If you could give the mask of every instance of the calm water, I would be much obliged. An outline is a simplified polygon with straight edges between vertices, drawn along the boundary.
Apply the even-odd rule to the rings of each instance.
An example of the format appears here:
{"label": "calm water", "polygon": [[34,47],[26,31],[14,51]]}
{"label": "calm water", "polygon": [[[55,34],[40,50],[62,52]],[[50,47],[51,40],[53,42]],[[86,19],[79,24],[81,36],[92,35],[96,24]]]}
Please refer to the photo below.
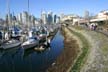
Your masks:
{"label": "calm water", "polygon": [[0,72],[45,72],[45,71],[48,67],[49,66],[54,62],[58,55],[60,55],[60,54],[62,50],[64,45],[63,44],[63,38],[59,30],[56,35],[52,41],[51,44],[51,48],[50,50],[48,49],[45,51],[41,53],[36,52],[35,50],[31,50],[25,51],[21,48],[16,48],[9,50],[1,52],[0,53]]}

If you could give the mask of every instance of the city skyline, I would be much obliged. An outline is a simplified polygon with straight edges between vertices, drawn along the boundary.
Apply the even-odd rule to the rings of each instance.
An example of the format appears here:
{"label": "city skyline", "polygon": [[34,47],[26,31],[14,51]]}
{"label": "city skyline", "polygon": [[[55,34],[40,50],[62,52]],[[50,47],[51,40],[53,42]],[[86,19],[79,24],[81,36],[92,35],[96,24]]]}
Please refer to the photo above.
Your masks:
{"label": "city skyline", "polygon": [[[84,11],[87,10],[91,13],[94,14],[95,14],[101,11],[101,10],[105,10],[108,9],[107,6],[108,1],[104,0],[103,1],[91,0],[85,0],[87,1],[79,0],[74,0],[76,1],[68,0],[45,0],[47,1],[41,0],[38,1],[34,0],[29,0],[30,4],[29,2],[30,6],[30,10],[29,8],[31,14],[35,15],[35,16],[40,18],[41,12],[43,10],[47,11],[46,12],[50,11],[50,10],[56,14],[62,14],[60,13],[69,14],[77,14],[81,16],[85,15],[84,14]],[[13,13],[14,11],[15,15],[23,11],[27,11],[27,0],[10,0],[10,12]],[[0,0],[0,18],[4,18],[7,12],[6,9],[7,9],[6,6],[6,1],[8,0]]]}

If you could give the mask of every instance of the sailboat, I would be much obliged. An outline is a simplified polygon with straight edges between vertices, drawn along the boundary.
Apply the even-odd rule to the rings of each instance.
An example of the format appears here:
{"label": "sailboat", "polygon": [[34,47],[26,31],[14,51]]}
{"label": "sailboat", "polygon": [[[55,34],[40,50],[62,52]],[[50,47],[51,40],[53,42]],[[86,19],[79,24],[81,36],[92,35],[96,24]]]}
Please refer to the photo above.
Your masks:
{"label": "sailboat", "polygon": [[38,38],[32,35],[32,31],[29,31],[28,35],[29,34],[28,38],[22,45],[22,46],[24,49],[28,49],[33,48],[39,44],[39,42]]}
{"label": "sailboat", "polygon": [[28,24],[27,22],[28,26],[28,37],[26,41],[22,43],[22,48],[26,49],[30,49],[33,48],[39,44],[39,41],[37,37],[33,35],[33,33],[29,28],[29,0],[28,1]]}
{"label": "sailboat", "polygon": [[40,34],[44,37],[38,40],[40,40],[40,41],[38,46],[34,48],[36,51],[43,51],[48,48],[50,48],[50,45],[51,41],[50,40],[52,39],[48,38],[47,37],[47,30],[45,30],[45,33]]}
{"label": "sailboat", "polygon": [[9,29],[10,21],[10,13],[9,4],[9,0],[7,0],[8,12],[8,23],[6,24],[8,24],[7,28],[7,32],[5,32],[5,38],[1,44],[0,47],[0,49],[9,49],[17,47],[21,45],[21,42],[17,40],[13,39],[10,39]]}
{"label": "sailboat", "polygon": [[17,19],[16,18],[14,14],[14,13],[13,11],[12,20],[12,25],[9,30],[10,30],[11,34],[11,38],[16,39],[18,39],[19,40],[21,36],[22,31],[20,27],[21,26],[16,25],[15,23]]}

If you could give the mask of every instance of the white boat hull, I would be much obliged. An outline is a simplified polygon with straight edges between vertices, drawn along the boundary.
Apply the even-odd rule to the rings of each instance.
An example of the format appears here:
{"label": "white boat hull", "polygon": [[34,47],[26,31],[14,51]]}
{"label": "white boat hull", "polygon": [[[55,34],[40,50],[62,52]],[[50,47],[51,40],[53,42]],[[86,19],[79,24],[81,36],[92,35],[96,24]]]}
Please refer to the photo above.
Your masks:
{"label": "white boat hull", "polygon": [[29,40],[25,42],[22,44],[22,46],[24,49],[28,49],[33,48],[39,44],[39,41],[33,40],[35,41],[30,40],[32,41]]}
{"label": "white boat hull", "polygon": [[[9,49],[20,46],[21,44],[21,42],[17,40],[10,40],[6,42],[1,45],[1,48],[4,49]],[[10,43],[10,41],[11,41],[11,42]]]}
{"label": "white boat hull", "polygon": [[35,43],[33,44],[22,45],[23,48],[26,49],[27,49],[33,48],[38,45]]}

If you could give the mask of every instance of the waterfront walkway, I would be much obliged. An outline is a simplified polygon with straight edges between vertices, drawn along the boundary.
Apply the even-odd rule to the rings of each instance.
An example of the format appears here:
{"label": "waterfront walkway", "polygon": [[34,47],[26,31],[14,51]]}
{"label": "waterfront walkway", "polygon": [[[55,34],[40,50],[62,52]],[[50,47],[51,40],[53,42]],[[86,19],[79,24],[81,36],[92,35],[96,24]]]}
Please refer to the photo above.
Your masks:
{"label": "waterfront walkway", "polygon": [[88,41],[91,46],[89,49],[87,56],[87,58],[85,62],[82,67],[81,66],[80,72],[108,72],[108,37],[105,35],[101,33],[89,30],[86,30],[79,27],[78,29],[78,27],[74,28],[75,27],[69,27],[70,29],[83,35]]}
{"label": "waterfront walkway", "polygon": [[62,31],[65,33],[63,33],[64,37],[64,49],[60,56],[59,55],[53,66],[49,68],[47,72],[108,72],[108,36],[105,35],[105,34],[91,30],[76,26],[77,27],[67,26],[69,27],[64,27]]}

